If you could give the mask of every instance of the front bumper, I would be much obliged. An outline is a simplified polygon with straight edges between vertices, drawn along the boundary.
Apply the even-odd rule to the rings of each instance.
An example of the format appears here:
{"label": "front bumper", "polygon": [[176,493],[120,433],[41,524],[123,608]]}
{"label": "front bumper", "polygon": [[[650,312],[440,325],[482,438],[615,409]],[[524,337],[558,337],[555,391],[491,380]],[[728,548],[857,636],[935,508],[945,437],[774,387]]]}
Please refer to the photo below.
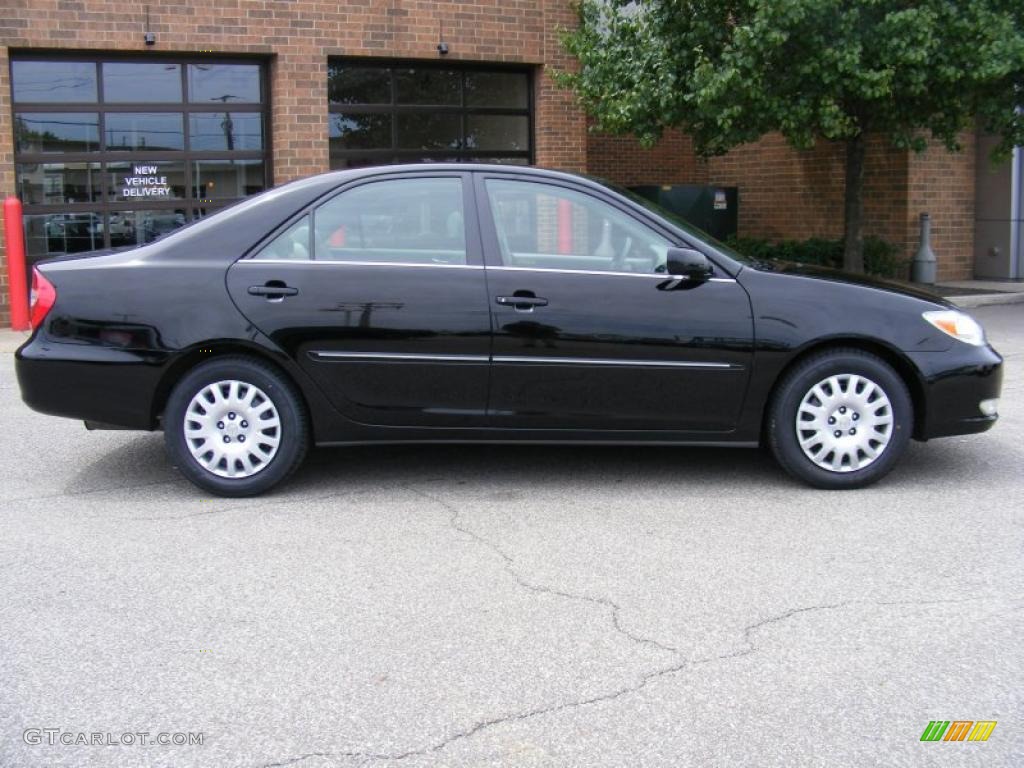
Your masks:
{"label": "front bumper", "polygon": [[984,415],[979,407],[982,401],[1000,398],[1003,374],[1003,358],[990,346],[976,347],[958,342],[952,349],[942,352],[915,353],[910,357],[920,372],[923,391],[923,413],[919,411],[914,437],[921,440],[983,432],[991,428],[998,419],[998,415]]}

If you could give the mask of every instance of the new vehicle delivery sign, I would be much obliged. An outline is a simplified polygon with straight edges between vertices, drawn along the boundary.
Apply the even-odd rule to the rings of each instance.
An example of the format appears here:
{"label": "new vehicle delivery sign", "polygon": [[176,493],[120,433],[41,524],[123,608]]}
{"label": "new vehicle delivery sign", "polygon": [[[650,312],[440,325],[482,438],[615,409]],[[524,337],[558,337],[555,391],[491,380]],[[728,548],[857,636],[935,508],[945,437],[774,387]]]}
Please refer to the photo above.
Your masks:
{"label": "new vehicle delivery sign", "polygon": [[133,170],[133,175],[123,177],[123,185],[121,192],[122,198],[140,198],[171,197],[171,190],[165,175],[158,175],[158,166],[152,165],[134,165]]}

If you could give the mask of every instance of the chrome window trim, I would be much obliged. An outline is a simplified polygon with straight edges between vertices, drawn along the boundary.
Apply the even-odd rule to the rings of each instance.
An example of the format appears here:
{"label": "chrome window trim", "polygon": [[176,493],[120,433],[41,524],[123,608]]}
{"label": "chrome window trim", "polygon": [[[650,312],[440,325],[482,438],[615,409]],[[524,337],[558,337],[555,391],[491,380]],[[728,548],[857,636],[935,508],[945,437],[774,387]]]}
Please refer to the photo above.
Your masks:
{"label": "chrome window trim", "polygon": [[[245,258],[238,261],[237,264],[278,264],[301,265],[333,265],[428,268],[485,270],[492,271],[530,272],[606,276],[616,276],[665,280],[684,280],[683,276],[660,273],[643,273],[589,270],[494,266],[488,266],[469,264],[456,264],[400,262],[352,261],[320,259],[313,260]],[[702,282],[727,283],[736,283],[735,278],[712,277]]]}
{"label": "chrome window trim", "polygon": [[238,264],[275,264],[337,266],[341,265],[362,266],[403,267],[424,268],[465,269],[480,270],[484,269],[483,265],[432,263],[397,262],[357,261],[332,260],[320,259],[269,259],[248,258],[239,260]]}

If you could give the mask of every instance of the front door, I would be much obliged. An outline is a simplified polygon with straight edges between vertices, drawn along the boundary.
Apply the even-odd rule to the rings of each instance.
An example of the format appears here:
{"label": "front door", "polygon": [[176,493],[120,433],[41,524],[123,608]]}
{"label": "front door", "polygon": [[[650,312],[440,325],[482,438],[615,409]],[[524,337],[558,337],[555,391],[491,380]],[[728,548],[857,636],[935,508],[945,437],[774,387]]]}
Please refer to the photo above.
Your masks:
{"label": "front door", "polygon": [[287,223],[252,257],[240,260],[228,271],[228,289],[242,312],[311,375],[345,416],[364,424],[455,427],[480,426],[485,422],[489,357],[490,325],[475,213],[468,173],[401,174],[361,180]]}
{"label": "front door", "polygon": [[660,430],[705,434],[729,432],[735,428],[750,374],[753,338],[751,308],[745,290],[721,270],[713,279],[690,286],[666,274],[667,251],[674,238],[613,197],[584,186],[508,174],[478,174],[476,181],[484,238],[490,302],[494,331],[490,405],[491,423],[497,427],[587,430]]}

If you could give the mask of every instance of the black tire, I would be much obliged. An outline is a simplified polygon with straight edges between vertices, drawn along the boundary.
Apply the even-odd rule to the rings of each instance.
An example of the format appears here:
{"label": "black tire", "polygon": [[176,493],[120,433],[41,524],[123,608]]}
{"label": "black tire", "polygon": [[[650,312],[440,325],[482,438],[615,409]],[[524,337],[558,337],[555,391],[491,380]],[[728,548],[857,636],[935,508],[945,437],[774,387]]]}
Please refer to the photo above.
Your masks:
{"label": "black tire", "polygon": [[[184,375],[171,392],[164,413],[165,443],[172,463],[193,484],[204,490],[220,496],[241,497],[258,495],[283,482],[298,468],[305,456],[309,441],[308,420],[303,400],[293,384],[273,366],[251,357],[231,355],[212,359],[197,366]],[[270,428],[264,433],[277,438],[276,452],[247,476],[225,477],[216,472],[228,472],[226,459],[211,469],[194,457],[186,436],[185,421],[186,412],[195,397],[212,385],[227,381],[236,381],[260,391],[254,399],[257,410],[263,403],[261,395],[265,395],[277,413],[279,428]],[[260,438],[250,429],[246,434],[250,437],[249,454]],[[235,447],[243,450],[238,435],[234,434]],[[197,450],[205,446],[203,441],[193,439]],[[211,451],[205,460],[212,463],[214,457]],[[225,435],[226,442],[231,442],[230,435]],[[248,424],[239,419],[238,424]]]}
{"label": "black tire", "polygon": [[[792,476],[814,487],[832,490],[861,488],[876,482],[890,472],[906,449],[913,429],[913,404],[905,383],[896,371],[879,357],[859,349],[838,348],[811,355],[784,375],[769,406],[767,433],[769,446],[778,463]],[[887,410],[891,415],[891,430],[888,434],[888,442],[878,449],[886,433],[863,427],[856,439],[857,423],[846,419],[861,417],[853,405],[842,405],[849,413],[830,410],[836,403],[830,400],[821,411],[824,424],[830,424],[827,418],[843,419],[835,425],[841,441],[851,434],[849,446],[823,453],[835,442],[827,433],[814,429],[814,421],[807,422],[808,428],[798,433],[797,419],[802,403],[816,385],[823,383],[832,376],[839,376],[839,395],[844,395],[842,386],[852,389],[861,385],[846,376],[857,376],[871,381],[888,399],[889,407],[877,406],[877,413],[868,413],[865,418],[884,417]],[[808,441],[808,451],[817,452],[816,458],[831,465],[838,454],[841,458],[839,470],[822,468],[801,446],[801,436]],[[878,451],[874,459],[856,446],[869,441],[868,448]],[[882,400],[876,400],[867,406],[870,412]],[[813,398],[810,405],[823,404],[819,398]],[[831,395],[834,389],[827,385],[823,391]],[[811,414],[800,417],[811,420]]]}

